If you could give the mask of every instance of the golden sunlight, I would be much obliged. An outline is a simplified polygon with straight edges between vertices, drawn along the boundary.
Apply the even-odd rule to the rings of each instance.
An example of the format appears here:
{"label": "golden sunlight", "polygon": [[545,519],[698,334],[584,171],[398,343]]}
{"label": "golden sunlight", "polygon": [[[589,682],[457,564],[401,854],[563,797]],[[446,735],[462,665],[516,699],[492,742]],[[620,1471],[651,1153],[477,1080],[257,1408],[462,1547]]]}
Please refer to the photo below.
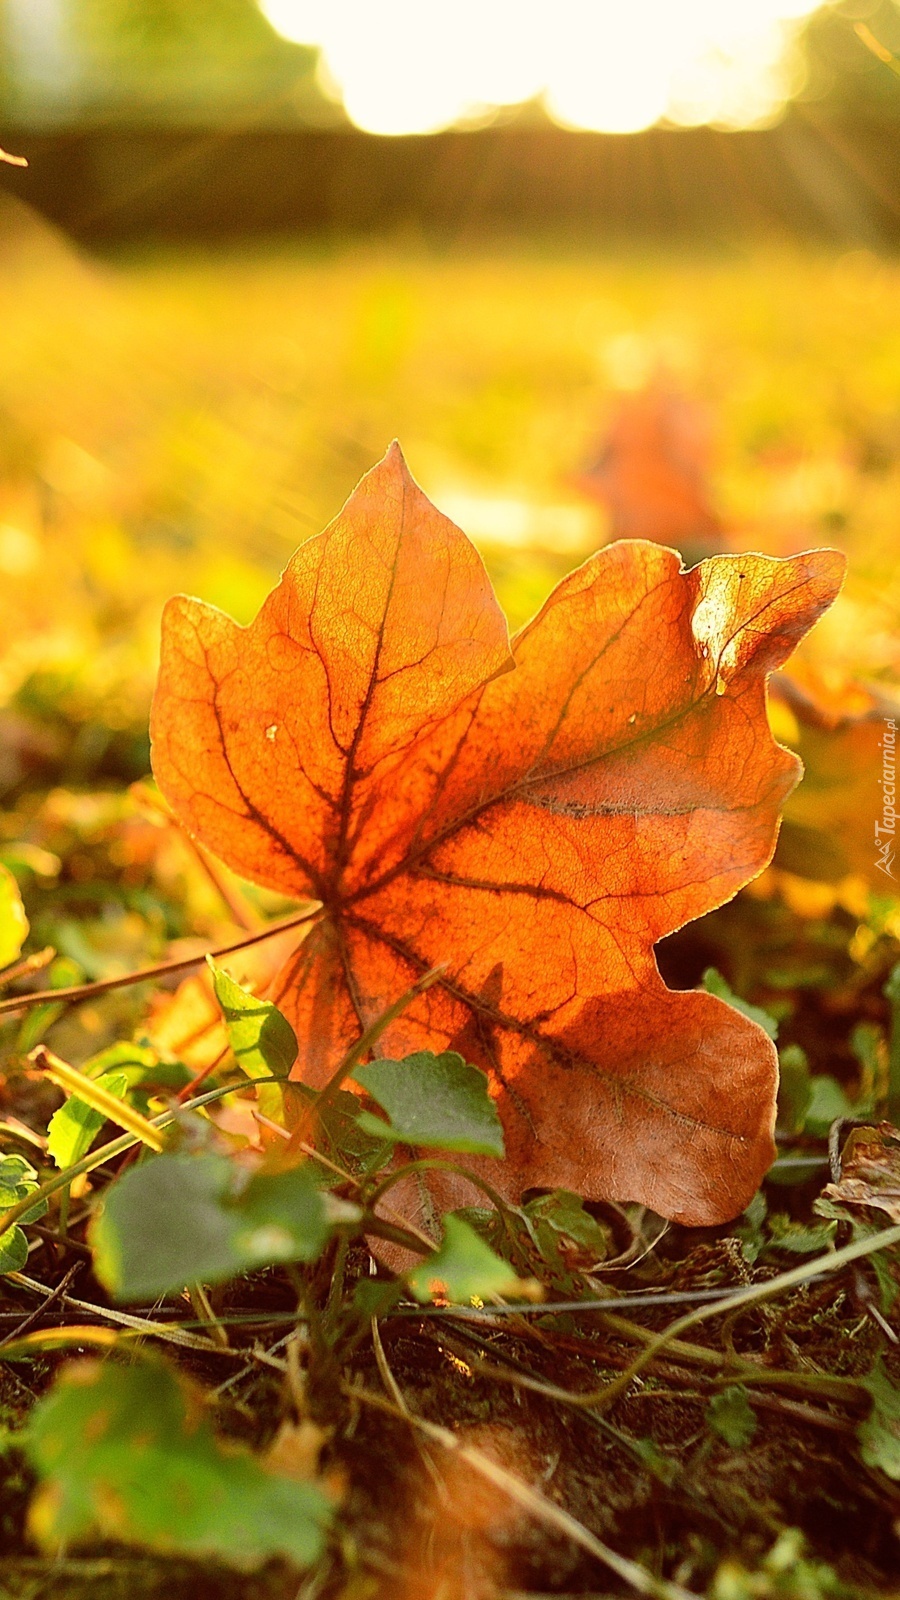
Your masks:
{"label": "golden sunlight", "polygon": [[322,48],[322,79],[360,129],[383,135],[426,133],[483,118],[494,110],[540,97],[552,118],[561,125],[614,133],[636,132],[663,120],[685,125],[708,123],[731,128],[765,125],[776,119],[800,84],[793,46],[802,21],[817,8],[817,0],[617,0],[452,0],[271,0],[259,0],[264,12],[282,36]]}

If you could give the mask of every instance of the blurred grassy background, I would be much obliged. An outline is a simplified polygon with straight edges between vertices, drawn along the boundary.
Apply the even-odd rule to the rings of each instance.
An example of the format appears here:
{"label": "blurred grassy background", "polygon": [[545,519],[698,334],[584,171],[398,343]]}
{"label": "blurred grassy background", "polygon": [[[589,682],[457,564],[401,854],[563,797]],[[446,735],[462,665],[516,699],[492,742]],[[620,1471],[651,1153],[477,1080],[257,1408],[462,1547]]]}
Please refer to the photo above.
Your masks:
{"label": "blurred grassy background", "polygon": [[[831,627],[831,648],[876,678],[895,667],[896,531],[900,517],[900,265],[860,249],[839,253],[781,245],[726,252],[581,251],[547,240],[468,253],[400,243],[255,247],[87,259],[25,211],[6,212],[0,278],[9,315],[0,356],[0,688],[8,708],[94,730],[72,761],[137,773],[147,760],[142,740],[161,603],[172,591],[192,588],[246,621],[298,542],[323,526],[396,433],[422,486],[481,544],[513,625],[525,621],[560,574],[605,538],[609,518],[580,482],[626,395],[664,374],[675,390],[705,411],[710,435],[708,495],[722,522],[722,547],[785,551],[837,542],[854,556],[847,596]],[[29,765],[25,751],[7,774],[14,785]]]}

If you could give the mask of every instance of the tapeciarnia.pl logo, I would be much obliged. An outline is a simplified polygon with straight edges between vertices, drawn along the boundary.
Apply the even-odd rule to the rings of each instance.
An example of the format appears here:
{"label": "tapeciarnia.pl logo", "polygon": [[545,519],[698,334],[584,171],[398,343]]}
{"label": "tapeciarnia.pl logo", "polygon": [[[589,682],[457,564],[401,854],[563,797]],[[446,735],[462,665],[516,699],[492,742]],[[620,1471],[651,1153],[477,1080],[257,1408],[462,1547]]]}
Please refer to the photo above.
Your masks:
{"label": "tapeciarnia.pl logo", "polygon": [[879,781],[882,793],[882,810],[881,821],[875,823],[875,833],[876,867],[890,877],[894,877],[893,865],[895,856],[894,841],[896,828],[896,721],[892,718],[885,718],[883,731],[879,744],[882,754],[882,769]]}

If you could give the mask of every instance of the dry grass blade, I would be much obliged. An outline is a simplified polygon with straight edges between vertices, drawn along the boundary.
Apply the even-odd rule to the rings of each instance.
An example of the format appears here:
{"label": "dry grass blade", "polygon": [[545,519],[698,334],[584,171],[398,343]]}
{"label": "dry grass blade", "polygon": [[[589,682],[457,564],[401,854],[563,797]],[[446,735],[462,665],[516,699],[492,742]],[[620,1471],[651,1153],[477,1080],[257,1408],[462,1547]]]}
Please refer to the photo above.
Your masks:
{"label": "dry grass blade", "polygon": [[29,1061],[67,1094],[80,1100],[129,1133],[157,1154],[164,1149],[164,1142],[155,1126],[127,1102],[109,1093],[100,1082],[88,1077],[60,1058],[43,1045],[38,1045],[28,1057]]}
{"label": "dry grass blade", "polygon": [[[243,1358],[243,1352],[225,1348],[209,1339],[185,1332],[181,1329],[62,1294],[60,1298],[63,1304],[81,1313],[97,1317],[128,1333],[160,1339],[166,1342],[205,1353]],[[24,1274],[10,1274],[11,1280],[49,1300],[58,1298],[54,1292]],[[71,1328],[62,1327],[27,1336],[36,1340],[52,1335],[61,1337],[71,1333]],[[113,1340],[121,1336],[111,1330],[93,1329],[98,1333],[110,1335]],[[9,1357],[13,1348],[12,1344],[4,1347],[4,1354]]]}
{"label": "dry grass blade", "polygon": [[348,1397],[405,1422],[448,1450],[453,1451],[479,1475],[497,1487],[530,1516],[568,1537],[580,1548],[611,1570],[632,1589],[655,1600],[697,1600],[697,1595],[676,1583],[655,1577],[636,1563],[622,1556],[598,1539],[574,1517],[476,1448],[462,1443],[450,1430],[427,1421],[364,1389],[345,1382],[341,1388]]}
{"label": "dry grass blade", "polygon": [[717,1315],[731,1312],[767,1300],[808,1282],[821,1274],[835,1272],[854,1261],[900,1243],[900,1224],[855,1242],[824,1257],[819,1257],[773,1279],[743,1288],[725,1300],[698,1308],[678,1319],[650,1341],[628,1369],[603,1389],[596,1392],[595,1401],[599,1406],[612,1404],[651,1360],[681,1334]]}

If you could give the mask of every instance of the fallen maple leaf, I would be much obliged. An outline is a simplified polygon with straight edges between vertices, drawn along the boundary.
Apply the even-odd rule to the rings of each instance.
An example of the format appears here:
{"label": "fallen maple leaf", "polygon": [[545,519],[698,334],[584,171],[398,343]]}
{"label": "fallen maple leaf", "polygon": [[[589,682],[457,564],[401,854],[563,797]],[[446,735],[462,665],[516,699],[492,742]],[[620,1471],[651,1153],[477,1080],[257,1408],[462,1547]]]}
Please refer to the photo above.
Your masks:
{"label": "fallen maple leaf", "polygon": [[[294,1075],[321,1086],[361,1029],[438,962],[446,974],[389,1027],[378,1048],[386,1055],[451,1048],[487,1069],[505,1130],[506,1160],[484,1164],[492,1183],[516,1199],[527,1186],[565,1187],[593,1197],[635,1200],[691,1225],[731,1218],[749,1199],[771,1158],[777,1057],[763,1031],[711,994],[667,990],[651,950],[657,939],[728,899],[771,859],[780,804],[798,779],[799,761],[773,742],[766,723],[765,680],[838,591],[844,559],[827,551],[780,561],[760,556],[716,557],[685,573],[671,549],[630,541],[607,547],[567,577],[512,643],[479,556],[465,536],[427,501],[394,445],[324,533],[302,545],[249,628],[197,600],[175,598],[165,610],[161,672],[153,709],[154,770],[161,788],[186,828],[243,876],[285,894],[322,901],[322,918],[283,968],[270,991],[292,1021],[301,1044]],[[474,1199],[471,1185],[439,1178],[434,1189],[441,1205]]]}

